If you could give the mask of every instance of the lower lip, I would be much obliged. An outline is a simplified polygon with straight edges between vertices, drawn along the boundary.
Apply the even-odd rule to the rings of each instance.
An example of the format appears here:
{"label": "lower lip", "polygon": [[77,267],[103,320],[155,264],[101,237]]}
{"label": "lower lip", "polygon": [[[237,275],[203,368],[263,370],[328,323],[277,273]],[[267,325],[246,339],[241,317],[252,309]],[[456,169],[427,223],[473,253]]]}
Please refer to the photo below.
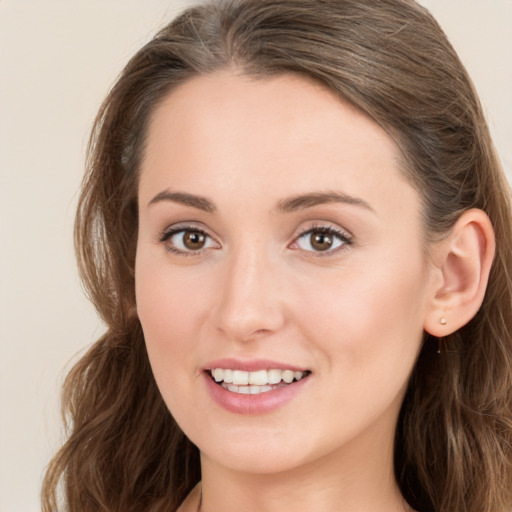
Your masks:
{"label": "lower lip", "polygon": [[253,415],[269,413],[275,411],[289,402],[301,391],[305,383],[309,380],[309,376],[305,377],[300,380],[284,386],[265,392],[253,395],[236,393],[225,389],[214,381],[206,371],[203,375],[209,394],[218,405],[230,412],[238,414],[249,415]]}

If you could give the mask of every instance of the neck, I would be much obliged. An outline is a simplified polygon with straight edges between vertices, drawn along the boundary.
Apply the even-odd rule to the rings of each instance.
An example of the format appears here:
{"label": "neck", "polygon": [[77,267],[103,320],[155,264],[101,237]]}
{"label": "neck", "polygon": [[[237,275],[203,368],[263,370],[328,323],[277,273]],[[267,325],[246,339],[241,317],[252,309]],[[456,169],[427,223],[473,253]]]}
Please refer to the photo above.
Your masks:
{"label": "neck", "polygon": [[374,446],[366,446],[366,450],[349,446],[345,446],[339,451],[287,471],[277,473],[255,474],[244,471],[236,471],[219,465],[202,454],[202,503],[201,512],[210,512],[214,511],[233,512],[241,510],[248,512],[281,512],[288,510],[299,512],[333,511],[340,512],[403,512],[409,509],[399,491],[393,472],[393,445],[392,441],[382,446],[381,439],[373,439]]}

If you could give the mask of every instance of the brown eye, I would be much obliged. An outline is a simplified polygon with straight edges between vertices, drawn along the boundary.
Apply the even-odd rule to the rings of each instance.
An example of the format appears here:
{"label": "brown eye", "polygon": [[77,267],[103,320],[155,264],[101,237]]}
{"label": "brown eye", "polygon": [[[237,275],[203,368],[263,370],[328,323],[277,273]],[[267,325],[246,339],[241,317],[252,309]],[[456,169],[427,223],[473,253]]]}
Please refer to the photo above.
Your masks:
{"label": "brown eye", "polygon": [[219,248],[215,241],[207,233],[197,229],[192,229],[182,228],[180,229],[174,229],[167,232],[160,238],[160,242],[164,243],[167,249],[172,252],[180,254],[189,255],[196,253],[200,253],[204,250],[211,248]]}
{"label": "brown eye", "polygon": [[330,233],[312,232],[310,235],[310,243],[312,248],[317,251],[324,251],[328,250],[332,247],[333,243],[333,238]]}
{"label": "brown eye", "polygon": [[304,232],[297,238],[294,244],[295,246],[303,251],[313,253],[325,253],[325,255],[333,254],[351,244],[353,238],[344,232],[328,226],[310,229]]}
{"label": "brown eye", "polygon": [[206,242],[206,237],[203,233],[195,231],[184,231],[183,238],[183,244],[187,249],[195,251],[195,250],[199,250],[203,248]]}

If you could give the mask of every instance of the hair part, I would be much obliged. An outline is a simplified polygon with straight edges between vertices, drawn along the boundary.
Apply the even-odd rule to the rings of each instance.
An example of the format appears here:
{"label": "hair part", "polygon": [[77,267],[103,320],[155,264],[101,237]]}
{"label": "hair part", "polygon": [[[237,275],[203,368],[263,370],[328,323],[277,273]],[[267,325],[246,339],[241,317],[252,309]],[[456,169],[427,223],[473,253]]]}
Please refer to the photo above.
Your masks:
{"label": "hair part", "polygon": [[404,173],[422,197],[425,232],[430,243],[449,231],[463,211],[478,207],[488,214],[496,233],[497,251],[484,302],[476,317],[459,331],[439,341],[443,349],[437,354],[437,341],[426,335],[400,414],[395,440],[395,471],[403,496],[419,512],[504,512],[512,509],[512,278],[512,236],[510,190],[502,172],[476,92],[462,64],[437,23],[425,9],[408,0],[225,0],[212,2],[189,9],[161,31],[131,59],[101,107],[90,140],[87,167],[76,218],[75,239],[79,268],[90,298],[107,327],[107,332],[73,368],[64,385],[63,408],[69,429],[68,440],[49,466],[43,488],[43,512],[58,511],[58,486],[61,481],[68,512],[151,512],[175,510],[200,478],[199,453],[174,422],[159,393],[151,371],[136,310],[134,283],[134,267],[137,236],[137,184],[147,128],[153,111],[173,88],[193,77],[229,68],[257,78],[294,72],[322,84],[371,117],[385,129],[401,150]]}

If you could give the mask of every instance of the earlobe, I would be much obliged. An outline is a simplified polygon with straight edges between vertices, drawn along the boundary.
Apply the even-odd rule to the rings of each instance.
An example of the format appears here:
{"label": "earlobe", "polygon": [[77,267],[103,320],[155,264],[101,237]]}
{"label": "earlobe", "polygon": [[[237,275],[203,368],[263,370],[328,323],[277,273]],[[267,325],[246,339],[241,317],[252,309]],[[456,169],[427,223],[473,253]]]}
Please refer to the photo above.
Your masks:
{"label": "earlobe", "polygon": [[434,250],[434,272],[436,277],[431,296],[431,303],[425,319],[424,330],[430,334],[439,337],[447,336],[469,322],[478,311],[483,301],[495,250],[495,240],[494,233],[489,217],[481,210],[474,209],[464,212],[458,220],[447,238],[440,242]]}

